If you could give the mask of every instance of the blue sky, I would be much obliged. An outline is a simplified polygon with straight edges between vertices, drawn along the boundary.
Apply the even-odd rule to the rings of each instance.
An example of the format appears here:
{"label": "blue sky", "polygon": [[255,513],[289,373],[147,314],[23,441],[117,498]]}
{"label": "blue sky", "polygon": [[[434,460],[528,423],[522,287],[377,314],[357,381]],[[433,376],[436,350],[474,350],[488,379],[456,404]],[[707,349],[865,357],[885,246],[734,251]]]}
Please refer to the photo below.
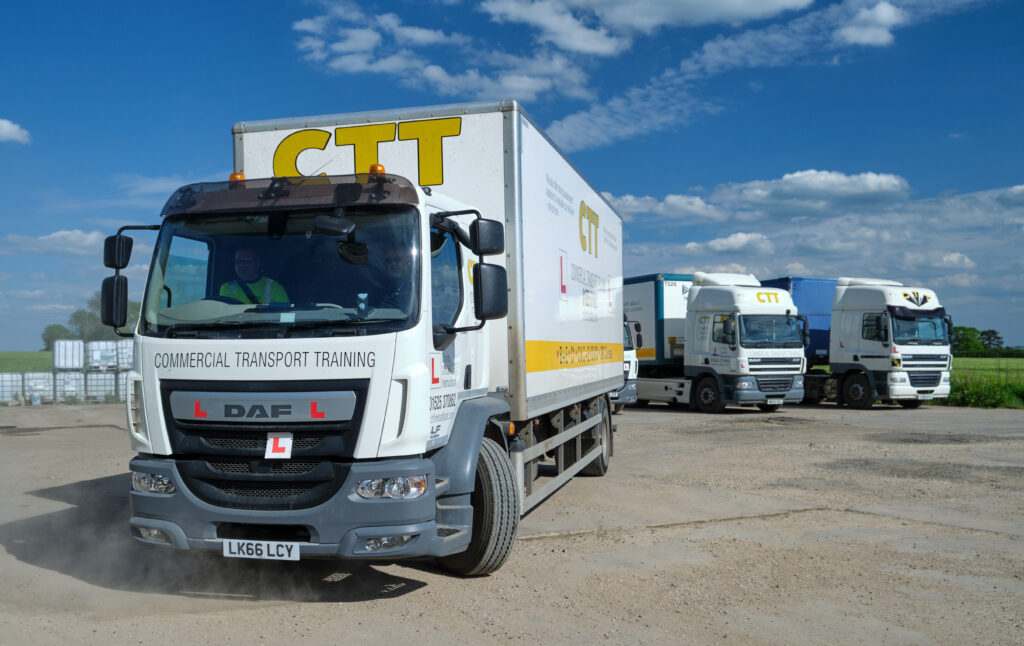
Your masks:
{"label": "blue sky", "polygon": [[[37,350],[44,325],[63,322],[96,291],[103,276],[102,239],[124,223],[152,223],[173,188],[191,181],[226,178],[232,167],[231,125],[239,121],[509,98],[517,98],[626,218],[625,274],[731,270],[759,276],[874,276],[934,287],[958,324],[999,330],[1007,343],[1024,345],[1024,88],[1024,49],[1019,40],[1024,3],[1011,0],[537,0],[342,2],[182,2],[171,3],[7,3],[0,41],[0,220],[0,349]],[[128,273],[134,291],[141,289],[148,253],[144,243]]]}

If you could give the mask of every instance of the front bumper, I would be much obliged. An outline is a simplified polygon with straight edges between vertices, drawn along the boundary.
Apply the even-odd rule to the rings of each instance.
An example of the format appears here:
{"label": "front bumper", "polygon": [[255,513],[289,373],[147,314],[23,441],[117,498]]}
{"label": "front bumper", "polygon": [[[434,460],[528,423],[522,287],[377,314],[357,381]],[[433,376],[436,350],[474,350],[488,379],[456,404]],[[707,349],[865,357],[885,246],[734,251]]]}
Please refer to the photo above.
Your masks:
{"label": "front bumper", "polygon": [[[237,538],[261,540],[270,532],[278,538],[292,531],[302,539],[274,538],[299,543],[300,557],[334,557],[346,559],[395,559],[430,556],[437,557],[465,551],[470,540],[472,511],[468,494],[444,498],[440,508],[438,502],[447,488],[447,480],[435,477],[435,466],[429,459],[397,459],[354,464],[340,489],[327,501],[306,509],[284,510],[257,510],[220,507],[204,502],[187,489],[174,460],[139,456],[130,461],[130,470],[165,476],[175,485],[175,491],[169,495],[131,491],[130,498],[132,515],[129,522],[134,540],[145,544],[173,549],[223,552],[223,538]],[[363,499],[355,492],[359,482],[368,479],[428,474],[427,492],[413,500]],[[371,551],[366,547],[372,539],[396,535],[413,535],[412,539],[400,547]],[[138,528],[162,530],[171,544],[142,539]]]}
{"label": "front bumper", "polygon": [[622,388],[616,391],[612,391],[609,395],[610,399],[613,404],[635,404],[638,400],[638,394],[637,381],[635,380],[627,380]]}
{"label": "front bumper", "polygon": [[922,372],[893,372],[886,375],[883,383],[885,392],[879,394],[881,398],[896,400],[926,400],[940,398],[948,398],[950,391],[950,376],[948,371],[934,373]]}
{"label": "front bumper", "polygon": [[800,375],[759,375],[755,377],[739,377],[734,381],[732,390],[735,403],[739,405],[750,405],[774,403],[780,400],[784,403],[800,403],[804,396],[804,377]]}

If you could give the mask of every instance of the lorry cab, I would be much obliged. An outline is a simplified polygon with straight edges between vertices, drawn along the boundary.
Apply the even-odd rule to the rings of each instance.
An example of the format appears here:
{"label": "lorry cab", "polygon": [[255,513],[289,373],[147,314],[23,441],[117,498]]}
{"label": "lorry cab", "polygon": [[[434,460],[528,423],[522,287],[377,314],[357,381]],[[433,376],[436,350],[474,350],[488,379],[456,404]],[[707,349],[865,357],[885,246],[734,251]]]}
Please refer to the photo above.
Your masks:
{"label": "lorry cab", "polygon": [[840,277],[835,288],[829,353],[831,373],[835,375],[848,374],[843,391],[844,398],[850,406],[865,407],[875,398],[895,400],[905,406],[916,407],[924,400],[949,396],[949,374],[952,364],[950,349],[951,319],[933,291],[922,287],[909,287],[895,281],[867,278]]}
{"label": "lorry cab", "polygon": [[637,350],[642,344],[641,325],[636,321],[624,321],[623,328],[623,370],[624,384],[619,390],[609,393],[614,413],[619,413],[626,405],[635,404],[638,399],[637,383],[638,373],[638,365]]}
{"label": "lorry cab", "polygon": [[799,402],[803,397],[805,327],[789,294],[783,289],[763,288],[753,275],[696,272],[689,295],[684,346],[684,374],[694,380],[693,399],[699,408],[714,410],[728,402],[744,405],[757,405],[764,410],[775,410],[785,402]]}

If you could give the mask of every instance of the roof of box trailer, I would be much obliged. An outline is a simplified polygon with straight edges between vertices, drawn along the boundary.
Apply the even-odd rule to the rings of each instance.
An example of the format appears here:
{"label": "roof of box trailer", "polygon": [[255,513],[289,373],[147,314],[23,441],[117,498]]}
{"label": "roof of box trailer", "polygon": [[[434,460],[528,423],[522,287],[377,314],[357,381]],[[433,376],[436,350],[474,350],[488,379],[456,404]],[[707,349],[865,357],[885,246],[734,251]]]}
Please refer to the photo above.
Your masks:
{"label": "roof of box trailer", "polygon": [[658,273],[660,274],[650,274],[625,278],[624,277],[623,284],[633,284],[657,281],[671,280],[672,281],[692,281],[692,274],[687,274]]}
{"label": "roof of box trailer", "polygon": [[472,102],[453,104],[334,114],[300,117],[236,122],[231,130],[233,134],[280,130],[325,127],[358,123],[377,123],[381,122],[426,119],[442,116],[516,111],[526,115],[525,111],[516,100],[501,100],[494,102]]}

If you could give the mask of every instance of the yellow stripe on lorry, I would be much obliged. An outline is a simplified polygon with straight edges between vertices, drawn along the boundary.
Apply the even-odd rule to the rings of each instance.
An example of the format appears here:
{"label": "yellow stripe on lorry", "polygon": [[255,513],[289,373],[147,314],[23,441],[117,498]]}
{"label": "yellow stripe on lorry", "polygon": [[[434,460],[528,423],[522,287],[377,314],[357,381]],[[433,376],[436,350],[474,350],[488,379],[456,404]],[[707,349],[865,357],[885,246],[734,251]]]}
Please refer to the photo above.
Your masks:
{"label": "yellow stripe on lorry", "polygon": [[623,358],[623,344],[588,342],[579,343],[575,342],[527,340],[525,349],[526,361],[526,372],[530,373],[590,366],[608,363],[621,362]]}

